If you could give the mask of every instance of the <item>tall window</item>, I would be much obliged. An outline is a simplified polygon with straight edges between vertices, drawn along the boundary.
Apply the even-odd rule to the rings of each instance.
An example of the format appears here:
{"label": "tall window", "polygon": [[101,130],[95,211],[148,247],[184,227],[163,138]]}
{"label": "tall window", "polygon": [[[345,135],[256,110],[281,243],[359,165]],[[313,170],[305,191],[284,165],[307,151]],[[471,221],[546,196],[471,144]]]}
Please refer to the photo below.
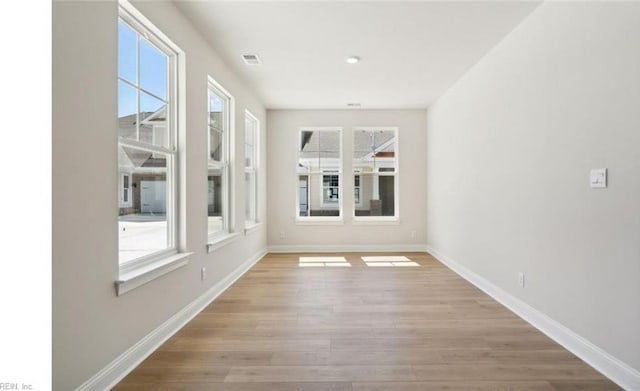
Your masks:
{"label": "tall window", "polygon": [[254,226],[257,222],[257,188],[259,135],[259,120],[249,112],[245,110],[245,201],[245,227]]}
{"label": "tall window", "polygon": [[208,88],[208,173],[207,177],[208,185],[208,233],[209,239],[214,239],[230,233],[229,215],[230,211],[230,165],[230,135],[232,112],[232,97],[210,77]]}
{"label": "tall window", "polygon": [[297,170],[298,175],[297,212],[298,219],[327,217],[325,218],[333,218],[342,216],[342,204],[341,200],[342,188],[342,167],[341,128],[305,128],[299,130],[299,136]]}
{"label": "tall window", "polygon": [[121,7],[118,26],[118,129],[119,205],[119,263],[126,267],[161,256],[176,252],[177,192],[178,180],[176,166],[178,157],[176,80],[177,52],[174,45],[153,32]]}
{"label": "tall window", "polygon": [[354,212],[356,219],[360,218],[364,220],[372,219],[379,220],[394,219],[398,217],[397,192],[398,188],[397,139],[397,128],[358,128],[354,130],[353,157],[354,183]]}

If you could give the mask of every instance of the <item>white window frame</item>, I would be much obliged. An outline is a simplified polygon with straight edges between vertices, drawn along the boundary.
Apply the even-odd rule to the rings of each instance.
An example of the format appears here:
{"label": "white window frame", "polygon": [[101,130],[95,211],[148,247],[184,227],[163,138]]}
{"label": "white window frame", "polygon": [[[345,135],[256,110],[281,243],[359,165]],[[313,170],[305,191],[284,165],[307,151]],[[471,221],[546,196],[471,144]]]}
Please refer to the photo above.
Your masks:
{"label": "white window frame", "polygon": [[[362,187],[363,176],[372,174],[367,173],[365,174],[359,169],[353,167],[352,174],[355,177],[356,175],[360,176],[360,186],[361,190],[360,203],[356,204],[354,200],[352,211],[352,220],[354,224],[367,224],[371,223],[375,224],[398,223],[400,219],[400,202],[399,184],[400,172],[399,168],[400,164],[399,141],[399,127],[358,127],[354,128],[353,139],[357,131],[393,131],[395,135],[394,166],[394,171],[390,172],[380,171],[376,169],[376,176],[394,176],[394,216],[356,216],[356,208],[363,206]],[[355,188],[355,178],[352,186]],[[356,143],[351,144],[355,146]],[[353,156],[353,151],[351,151],[352,155]]]}
{"label": "white window frame", "polygon": [[[164,147],[133,140],[118,138],[119,145],[164,155],[167,157],[166,168],[166,185],[168,189],[166,202],[167,230],[167,248],[148,255],[121,263],[118,260],[119,270],[119,276],[115,283],[117,295],[121,295],[169,272],[187,264],[190,252],[179,251],[179,222],[182,217],[178,206],[180,195],[178,191],[181,179],[179,175],[179,162],[184,160],[182,153],[183,148],[179,141],[178,136],[184,126],[184,97],[182,92],[184,87],[184,52],[142,14],[126,0],[120,0],[118,22],[122,21],[138,34],[166,55],[168,68],[167,95],[168,106],[167,119],[168,145]],[[123,80],[118,75],[115,80]]]}
{"label": "white window frame", "polygon": [[245,206],[245,233],[256,227],[259,223],[258,212],[259,203],[258,198],[259,168],[260,131],[260,122],[257,117],[252,114],[249,110],[245,110],[245,160],[246,158],[246,149],[248,144],[246,138],[248,128],[252,135],[253,143],[252,147],[253,151],[251,158],[251,165],[247,167],[246,160],[244,166],[244,173],[252,176],[251,186],[249,189],[245,188],[245,197],[248,193],[249,198],[249,218],[247,218],[246,204]]}
{"label": "white window frame", "polygon": [[[207,98],[207,146],[206,150],[207,156],[207,183],[208,181],[208,170],[211,168],[222,170],[222,176],[222,230],[214,232],[209,232],[208,223],[208,211],[207,214],[207,235],[208,239],[207,248],[208,252],[213,251],[229,243],[235,239],[237,235],[233,230],[233,205],[234,195],[232,186],[234,154],[235,114],[235,99],[232,94],[225,89],[222,85],[209,75],[208,77]],[[223,120],[222,161],[212,160],[210,151],[211,141],[209,106],[211,92],[225,101],[225,112],[223,115]]]}
{"label": "white window frame", "polygon": [[[343,165],[344,154],[343,147],[343,139],[344,133],[342,127],[302,127],[297,130],[297,134],[295,146],[295,162],[296,166],[295,171],[295,220],[296,224],[320,224],[324,223],[331,224],[341,224],[344,222],[343,191],[344,186]],[[303,175],[308,175],[308,186],[311,186],[312,175],[318,175],[320,179],[320,187],[322,190],[323,186],[322,180],[324,174],[331,175],[338,175],[339,179],[339,187],[338,204],[335,209],[339,210],[339,216],[300,216],[299,176]],[[302,133],[305,131],[319,132],[326,131],[337,131],[339,135],[339,150],[338,167],[330,172],[325,169],[320,169],[316,171],[307,171],[303,170],[298,167],[299,157],[299,150],[302,140]],[[320,203],[324,206],[322,194],[320,194]],[[311,205],[310,200],[308,200],[308,207],[310,212]],[[307,191],[308,196],[310,199],[310,192]]]}

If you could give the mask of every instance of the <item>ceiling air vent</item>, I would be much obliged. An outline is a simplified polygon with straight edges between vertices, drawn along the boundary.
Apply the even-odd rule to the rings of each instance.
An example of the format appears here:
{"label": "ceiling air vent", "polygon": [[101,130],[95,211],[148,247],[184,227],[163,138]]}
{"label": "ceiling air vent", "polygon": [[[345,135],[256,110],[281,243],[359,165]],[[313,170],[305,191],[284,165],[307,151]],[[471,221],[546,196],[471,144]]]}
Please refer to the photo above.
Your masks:
{"label": "ceiling air vent", "polygon": [[243,54],[242,57],[244,61],[247,65],[259,65],[261,64],[261,60],[260,59],[257,55],[253,54]]}

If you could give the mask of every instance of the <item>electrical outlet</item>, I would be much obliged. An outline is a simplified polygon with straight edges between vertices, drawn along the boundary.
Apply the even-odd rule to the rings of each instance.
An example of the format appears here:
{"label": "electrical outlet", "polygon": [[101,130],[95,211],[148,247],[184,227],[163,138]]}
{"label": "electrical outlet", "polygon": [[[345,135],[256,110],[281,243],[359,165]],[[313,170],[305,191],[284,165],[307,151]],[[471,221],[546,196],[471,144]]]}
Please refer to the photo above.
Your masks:
{"label": "electrical outlet", "polygon": [[525,286],[525,274],[523,272],[519,272],[518,275],[518,283],[521,288],[524,288]]}
{"label": "electrical outlet", "polygon": [[285,239],[285,233],[284,231],[280,231],[280,234],[279,235],[280,239]]}
{"label": "electrical outlet", "polygon": [[201,270],[201,279],[203,282],[206,278],[206,267],[202,267]]}
{"label": "electrical outlet", "polygon": [[414,230],[412,230],[411,233],[411,238],[415,239],[416,237],[417,232]]}

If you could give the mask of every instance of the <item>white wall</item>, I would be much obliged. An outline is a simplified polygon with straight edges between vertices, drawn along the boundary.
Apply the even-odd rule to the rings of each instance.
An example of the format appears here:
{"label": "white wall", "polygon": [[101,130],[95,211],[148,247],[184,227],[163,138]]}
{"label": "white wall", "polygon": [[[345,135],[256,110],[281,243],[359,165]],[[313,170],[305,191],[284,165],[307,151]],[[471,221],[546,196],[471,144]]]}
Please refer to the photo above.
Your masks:
{"label": "white wall", "polygon": [[[426,138],[426,110],[269,110],[267,115],[269,132],[267,147],[269,156],[268,169],[268,241],[270,248],[281,251],[329,248],[334,250],[351,249],[423,249],[426,242],[425,219],[426,207],[424,201],[426,194],[424,170],[426,162],[425,150]],[[352,129],[362,126],[398,126],[398,139],[400,198],[399,209],[400,223],[395,225],[354,225],[347,204],[353,201],[352,187],[354,178],[343,176],[346,185],[343,191],[344,213],[344,225],[296,225],[297,153],[298,131],[300,127],[343,127],[343,156],[350,157],[353,142]],[[343,165],[343,173],[351,173],[351,160],[346,158]],[[279,237],[282,231],[286,237]]]}
{"label": "white wall", "polygon": [[[537,9],[429,109],[427,147],[427,222],[428,244],[438,252],[459,263],[562,324],[631,367],[640,370],[640,130],[640,3],[586,2],[546,2]],[[589,189],[589,171],[593,168],[609,168],[608,189]],[[526,288],[518,287],[517,272],[526,272]]]}
{"label": "white wall", "polygon": [[[73,390],[177,312],[197,298],[243,263],[266,248],[266,232],[264,228],[210,254],[206,253],[207,207],[206,130],[207,74],[212,76],[236,97],[236,142],[235,199],[235,227],[239,232],[243,229],[244,209],[243,140],[244,109],[248,108],[260,120],[263,133],[265,128],[265,108],[246,86],[232,74],[220,58],[170,2],[137,2],[133,4],[186,53],[186,158],[183,206],[185,211],[183,249],[195,252],[188,265],[117,298],[114,286],[118,273],[117,217],[118,211],[117,186],[117,27],[118,7],[116,2],[57,2],[53,2],[53,381],[55,390]],[[263,144],[261,165],[260,218],[265,221],[266,193],[265,189],[266,149]],[[200,282],[200,269],[207,266],[208,279]]]}

